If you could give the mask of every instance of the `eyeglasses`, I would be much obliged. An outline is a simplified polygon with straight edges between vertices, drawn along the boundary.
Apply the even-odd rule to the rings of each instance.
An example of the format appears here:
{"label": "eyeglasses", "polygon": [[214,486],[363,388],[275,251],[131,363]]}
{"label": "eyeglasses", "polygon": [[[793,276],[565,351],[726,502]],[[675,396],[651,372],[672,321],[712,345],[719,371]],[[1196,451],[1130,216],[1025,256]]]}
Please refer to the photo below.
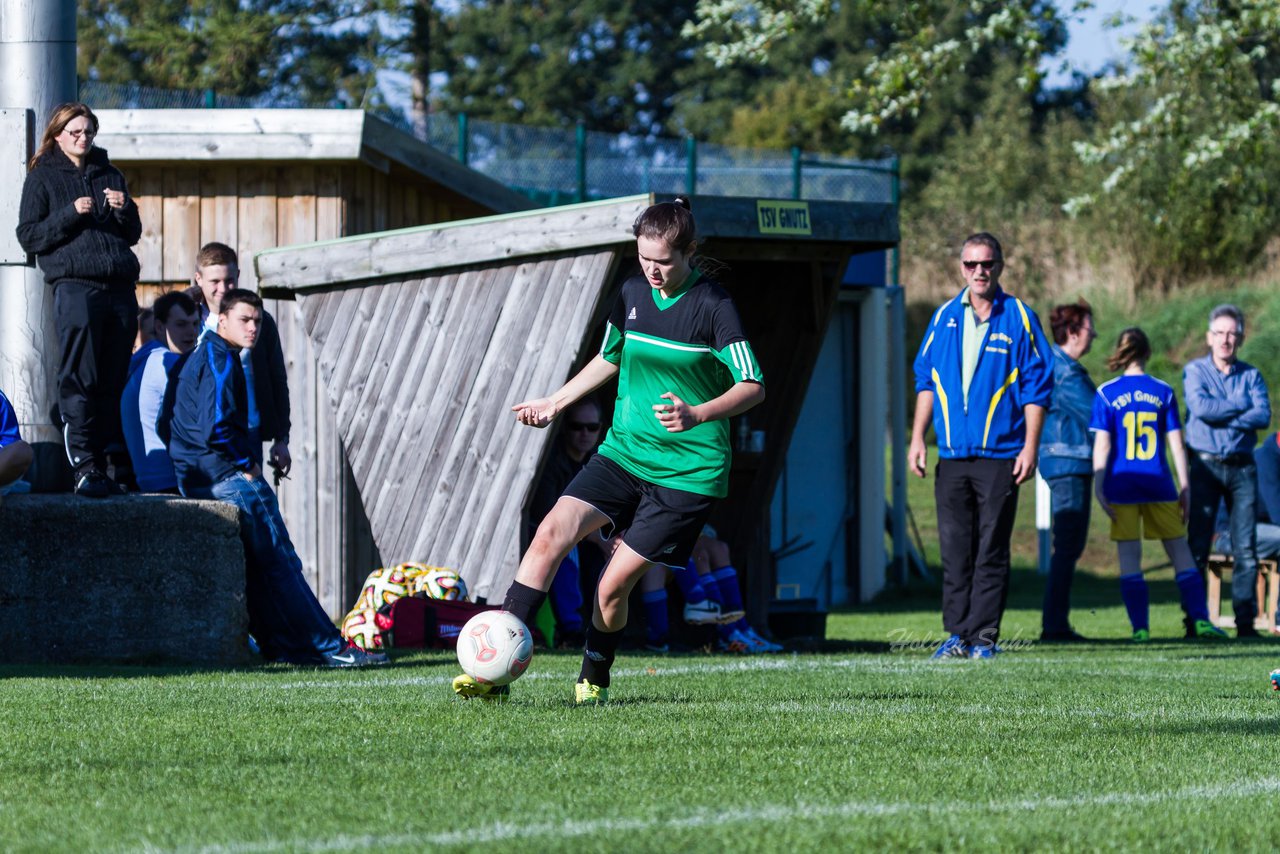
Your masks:
{"label": "eyeglasses", "polygon": [[980,266],[985,271],[991,271],[997,264],[1002,263],[998,260],[992,260],[970,261],[961,261],[964,269],[971,271]]}
{"label": "eyeglasses", "polygon": [[581,422],[571,421],[566,424],[566,428],[571,431],[577,432],[581,431],[596,432],[601,428],[601,422]]}
{"label": "eyeglasses", "polygon": [[1216,338],[1221,339],[1242,340],[1244,336],[1243,332],[1231,331],[1224,331],[1210,330],[1210,334]]}
{"label": "eyeglasses", "polygon": [[78,130],[64,129],[64,132],[71,136],[73,139],[79,139],[82,135],[87,139],[93,139],[96,135],[96,131],[89,129]]}

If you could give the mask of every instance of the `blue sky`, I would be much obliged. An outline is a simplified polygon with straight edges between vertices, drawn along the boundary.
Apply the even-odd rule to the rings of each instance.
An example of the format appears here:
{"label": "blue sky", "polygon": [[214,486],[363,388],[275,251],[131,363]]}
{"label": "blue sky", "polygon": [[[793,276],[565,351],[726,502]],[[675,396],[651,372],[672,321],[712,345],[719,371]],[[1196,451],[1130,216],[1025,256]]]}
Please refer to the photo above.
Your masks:
{"label": "blue sky", "polygon": [[[1134,33],[1140,24],[1150,21],[1167,4],[1151,0],[1096,0],[1094,9],[1070,19],[1070,39],[1063,56],[1048,61],[1042,66],[1048,77],[1049,85],[1064,84],[1070,80],[1070,72],[1063,73],[1057,69],[1064,58],[1077,70],[1087,74],[1095,73],[1111,62],[1124,58],[1126,52],[1120,43],[1123,38]],[[1136,23],[1117,30],[1104,27],[1103,22],[1117,13],[1136,19]],[[1058,7],[1064,10],[1070,6],[1070,2],[1061,2]]]}

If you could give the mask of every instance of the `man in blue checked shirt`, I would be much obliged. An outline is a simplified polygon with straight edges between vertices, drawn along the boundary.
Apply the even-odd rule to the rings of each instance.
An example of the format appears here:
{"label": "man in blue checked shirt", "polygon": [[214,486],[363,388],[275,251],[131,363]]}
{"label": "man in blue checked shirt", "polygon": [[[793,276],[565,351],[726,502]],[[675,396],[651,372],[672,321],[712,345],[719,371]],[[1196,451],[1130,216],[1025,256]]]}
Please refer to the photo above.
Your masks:
{"label": "man in blue checked shirt", "polygon": [[969,236],[962,246],[961,265],[966,288],[934,313],[914,365],[917,400],[908,462],[917,476],[926,477],[927,454],[924,435],[932,422],[940,458],[936,468],[935,493],[943,568],[943,624],[949,636],[934,653],[935,658],[971,657],[981,659],[993,657],[1007,596],[1010,568],[1010,544],[1019,486],[1035,474],[1040,436],[1053,388],[1053,355],[1036,314],[1018,298],[1006,294],[998,284],[1004,260],[997,238],[985,232]]}
{"label": "man in blue checked shirt", "polygon": [[1210,549],[1219,501],[1225,500],[1229,513],[1234,562],[1232,577],[1232,599],[1238,637],[1258,636],[1253,624],[1257,611],[1255,584],[1257,564],[1256,537],[1257,471],[1253,453],[1259,430],[1270,426],[1271,411],[1266,383],[1257,368],[1237,358],[1245,336],[1245,317],[1237,305],[1223,304],[1210,311],[1207,339],[1209,354],[1188,364],[1184,371],[1184,397],[1187,407],[1185,439],[1188,447],[1190,494],[1188,541],[1197,564],[1203,573]]}

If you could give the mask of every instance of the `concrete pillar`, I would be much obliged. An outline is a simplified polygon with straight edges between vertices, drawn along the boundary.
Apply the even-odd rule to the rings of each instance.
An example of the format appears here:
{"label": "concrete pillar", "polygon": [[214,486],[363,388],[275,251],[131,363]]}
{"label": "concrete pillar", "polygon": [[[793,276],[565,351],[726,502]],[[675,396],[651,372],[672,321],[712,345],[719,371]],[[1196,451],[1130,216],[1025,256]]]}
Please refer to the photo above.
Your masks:
{"label": "concrete pillar", "polygon": [[[20,182],[11,185],[12,204],[0,206],[0,387],[15,407],[22,435],[34,447],[36,458],[29,476],[36,491],[56,491],[70,487],[70,473],[62,442],[60,427],[55,425],[56,381],[58,350],[53,324],[53,296],[42,275],[15,244]],[[78,92],[76,73],[76,3],[72,0],[0,0],[0,110],[4,115],[7,142],[0,143],[0,167],[6,176],[17,174],[14,161],[21,161],[21,175],[54,105],[75,99]],[[12,131],[23,126],[26,130],[25,139]]]}

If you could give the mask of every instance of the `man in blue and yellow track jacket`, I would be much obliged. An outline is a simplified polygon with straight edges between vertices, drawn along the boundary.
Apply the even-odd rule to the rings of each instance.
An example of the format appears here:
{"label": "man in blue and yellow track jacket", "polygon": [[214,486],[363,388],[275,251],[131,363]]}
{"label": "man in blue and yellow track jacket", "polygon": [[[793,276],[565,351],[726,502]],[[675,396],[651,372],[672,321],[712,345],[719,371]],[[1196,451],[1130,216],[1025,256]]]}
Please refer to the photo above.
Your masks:
{"label": "man in blue and yellow track jacket", "polygon": [[991,234],[979,233],[965,239],[960,262],[967,288],[939,308],[931,318],[914,365],[917,402],[908,459],[915,474],[926,477],[925,432],[932,421],[940,458],[936,469],[935,492],[943,570],[943,623],[948,636],[934,656],[988,658],[994,655],[1007,594],[1010,565],[1010,539],[1016,510],[1018,486],[1034,475],[1040,434],[1053,386],[1053,361],[1049,343],[1033,310],[998,285],[1004,261],[999,242]]}

